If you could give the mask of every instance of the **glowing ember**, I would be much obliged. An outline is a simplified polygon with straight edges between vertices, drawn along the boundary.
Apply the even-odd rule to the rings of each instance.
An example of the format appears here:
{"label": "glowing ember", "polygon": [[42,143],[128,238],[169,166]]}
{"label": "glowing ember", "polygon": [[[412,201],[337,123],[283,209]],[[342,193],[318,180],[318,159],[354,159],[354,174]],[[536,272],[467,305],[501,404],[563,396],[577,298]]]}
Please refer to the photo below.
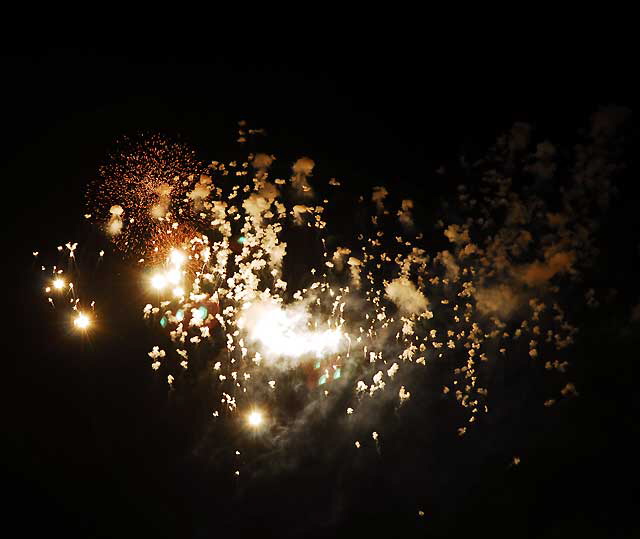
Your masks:
{"label": "glowing ember", "polygon": [[75,327],[81,330],[85,330],[86,329],[90,326],[91,322],[90,318],[85,314],[81,313],[79,313],[77,317],[74,319],[74,323]]}
{"label": "glowing ember", "polygon": [[163,275],[159,274],[155,274],[151,279],[151,285],[154,289],[161,290],[165,287],[167,283],[166,279]]}
{"label": "glowing ember", "polygon": [[60,290],[64,288],[65,287],[65,283],[64,279],[60,278],[56,278],[53,282],[53,286],[56,290]]}
{"label": "glowing ember", "polygon": [[253,410],[248,414],[247,418],[247,422],[250,427],[256,428],[262,425],[264,421],[263,413],[257,410]]}

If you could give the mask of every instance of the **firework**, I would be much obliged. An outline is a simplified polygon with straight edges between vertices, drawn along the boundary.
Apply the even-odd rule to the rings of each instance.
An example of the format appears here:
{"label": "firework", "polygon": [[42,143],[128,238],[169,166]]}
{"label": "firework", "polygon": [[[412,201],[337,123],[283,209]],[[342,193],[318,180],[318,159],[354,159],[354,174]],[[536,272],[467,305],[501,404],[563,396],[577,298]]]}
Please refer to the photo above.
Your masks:
{"label": "firework", "polygon": [[251,428],[256,429],[263,425],[264,421],[264,417],[262,412],[254,408],[247,416],[247,423]]}
{"label": "firework", "polygon": [[[435,230],[448,246],[432,253],[413,219],[414,201],[402,198],[401,206],[389,208],[389,190],[379,185],[357,203],[369,216],[360,233],[327,251],[325,209],[332,197],[314,204],[315,191],[340,188],[333,177],[322,186],[310,184],[314,161],[305,157],[294,162],[290,174],[294,200],[287,199],[283,179],[271,177],[272,156],[248,156],[244,162],[212,163],[203,171],[187,148],[156,136],[128,143],[101,172],[101,181],[91,187],[92,213],[118,248],[145,254],[138,265],[148,296],[142,316],[164,331],[165,339],[148,353],[153,369],[161,372],[172,387],[180,388],[180,372],[188,369],[191,356],[204,347],[210,360],[204,368],[215,377],[215,398],[232,417],[239,407],[250,429],[267,428],[264,412],[250,405],[279,390],[295,372],[309,390],[301,408],[337,393],[347,396],[340,402],[352,420],[360,408],[384,393],[398,406],[406,405],[421,387],[412,384],[416,373],[433,365],[446,365],[449,373],[441,394],[461,407],[460,422],[453,428],[463,437],[489,409],[490,395],[482,364],[498,365],[498,359],[524,344],[525,360],[539,363],[541,368],[562,378],[569,364],[561,357],[577,332],[562,308],[561,283],[575,276],[592,252],[589,217],[571,207],[577,196],[589,196],[585,185],[566,185],[563,213],[554,212],[541,198],[515,191],[508,177],[495,172],[512,157],[510,141],[501,140],[479,166],[479,187],[460,186],[457,193],[460,216],[455,222],[436,221]],[[319,262],[303,275],[287,275],[282,265],[290,247],[283,239],[289,230],[309,232],[308,251],[300,257]],[[577,394],[574,384],[554,378],[553,397],[540,403],[546,406]],[[295,412],[274,413],[269,425],[296,420]],[[92,319],[78,311],[74,324],[80,331],[89,328]],[[54,267],[53,289],[62,291],[67,284]],[[521,168],[530,167],[535,155],[522,158]],[[377,429],[370,437],[377,447],[380,442]],[[597,199],[599,191],[596,186],[589,195]]]}
{"label": "firework", "polygon": [[192,150],[185,145],[157,135],[147,137],[125,138],[119,143],[118,148],[111,156],[107,164],[100,168],[99,177],[89,189],[87,199],[92,218],[102,227],[121,251],[130,252],[147,252],[149,246],[173,224],[188,218],[184,213],[186,207],[185,200],[201,169]]}
{"label": "firework", "polygon": [[74,320],[74,325],[77,329],[81,330],[85,330],[89,328],[91,324],[91,320],[90,319],[87,315],[83,313],[79,313],[75,319]]}

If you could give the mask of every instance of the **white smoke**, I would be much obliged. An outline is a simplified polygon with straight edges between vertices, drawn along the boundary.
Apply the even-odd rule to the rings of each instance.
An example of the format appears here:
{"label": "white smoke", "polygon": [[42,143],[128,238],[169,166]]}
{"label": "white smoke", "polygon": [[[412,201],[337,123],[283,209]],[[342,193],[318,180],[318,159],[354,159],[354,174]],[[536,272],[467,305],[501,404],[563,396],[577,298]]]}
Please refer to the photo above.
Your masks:
{"label": "white smoke", "polygon": [[400,310],[408,314],[417,314],[426,311],[428,306],[428,299],[415,286],[407,277],[401,276],[386,284],[385,289],[386,294],[396,305]]}
{"label": "white smoke", "polygon": [[106,229],[107,233],[111,235],[115,235],[119,234],[122,230],[123,225],[122,216],[124,212],[123,208],[119,205],[114,205],[109,209],[111,216],[107,224]]}
{"label": "white smoke", "polygon": [[313,190],[308,181],[309,175],[310,177],[315,166],[315,162],[311,159],[307,157],[301,157],[292,166],[293,175],[291,179],[292,186],[298,194],[309,197],[313,196]]}

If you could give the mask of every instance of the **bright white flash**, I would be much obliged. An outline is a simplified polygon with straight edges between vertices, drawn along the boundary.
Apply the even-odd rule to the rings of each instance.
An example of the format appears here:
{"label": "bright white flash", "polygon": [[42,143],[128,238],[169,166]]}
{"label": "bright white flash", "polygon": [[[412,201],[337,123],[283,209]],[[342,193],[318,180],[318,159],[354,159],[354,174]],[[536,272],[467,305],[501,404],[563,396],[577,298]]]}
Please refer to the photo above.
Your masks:
{"label": "bright white flash", "polygon": [[91,322],[88,316],[82,313],[81,313],[75,318],[74,323],[74,325],[79,329],[83,330],[88,328]]}
{"label": "bright white flash", "polygon": [[256,428],[263,424],[264,420],[263,414],[257,410],[253,410],[248,414],[247,419],[247,423],[252,427]]}
{"label": "bright white flash", "polygon": [[179,267],[183,265],[186,259],[185,255],[181,251],[174,249],[173,249],[170,254],[170,261],[174,266]]}
{"label": "bright white flash", "polygon": [[183,296],[184,296],[185,292],[183,287],[177,286],[179,287],[175,287],[172,292],[174,297],[179,298]]}
{"label": "bright white flash", "polygon": [[317,329],[309,327],[310,315],[302,305],[284,308],[272,300],[252,304],[246,309],[238,323],[240,327],[246,329],[250,339],[261,346],[265,355],[274,358],[282,357],[297,358],[309,355],[318,357],[338,351],[343,335],[339,329]]}
{"label": "bright white flash", "polygon": [[64,280],[60,278],[56,278],[53,282],[53,285],[56,290],[60,290],[65,286],[65,282]]}
{"label": "bright white flash", "polygon": [[155,274],[151,279],[151,284],[153,288],[159,290],[163,289],[166,285],[166,280],[164,276],[160,274]]}
{"label": "bright white flash", "polygon": [[177,284],[180,282],[181,278],[181,274],[179,270],[174,268],[174,269],[169,270],[166,274],[166,279],[172,284]]}

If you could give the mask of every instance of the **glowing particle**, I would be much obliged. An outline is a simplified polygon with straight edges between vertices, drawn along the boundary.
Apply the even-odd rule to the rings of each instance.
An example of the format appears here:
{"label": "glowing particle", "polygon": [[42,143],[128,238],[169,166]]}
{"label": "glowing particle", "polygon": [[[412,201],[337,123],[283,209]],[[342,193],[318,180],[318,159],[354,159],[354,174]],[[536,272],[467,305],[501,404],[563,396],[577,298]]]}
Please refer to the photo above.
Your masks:
{"label": "glowing particle", "polygon": [[263,424],[264,420],[263,414],[257,410],[252,410],[247,417],[247,422],[251,427],[256,428],[260,427]]}
{"label": "glowing particle", "polygon": [[75,327],[82,330],[87,329],[90,325],[91,322],[89,318],[86,314],[81,313],[80,312],[76,318],[75,317],[74,323]]}
{"label": "glowing particle", "polygon": [[174,297],[179,298],[183,296],[184,296],[185,292],[183,287],[177,286],[179,287],[175,287],[172,291]]}
{"label": "glowing particle", "polygon": [[56,278],[53,282],[53,287],[57,290],[61,290],[65,285],[65,281],[61,278]]}
{"label": "glowing particle", "polygon": [[181,278],[181,274],[179,270],[174,268],[175,269],[172,269],[166,273],[166,279],[169,283],[173,284],[177,284],[179,283]]}
{"label": "glowing particle", "polygon": [[186,256],[180,251],[175,249],[171,251],[170,256],[170,261],[173,265],[179,267],[183,265],[186,259]]}
{"label": "glowing particle", "polygon": [[166,285],[166,280],[164,276],[160,274],[155,274],[151,279],[151,284],[154,289],[158,290],[162,290]]}

